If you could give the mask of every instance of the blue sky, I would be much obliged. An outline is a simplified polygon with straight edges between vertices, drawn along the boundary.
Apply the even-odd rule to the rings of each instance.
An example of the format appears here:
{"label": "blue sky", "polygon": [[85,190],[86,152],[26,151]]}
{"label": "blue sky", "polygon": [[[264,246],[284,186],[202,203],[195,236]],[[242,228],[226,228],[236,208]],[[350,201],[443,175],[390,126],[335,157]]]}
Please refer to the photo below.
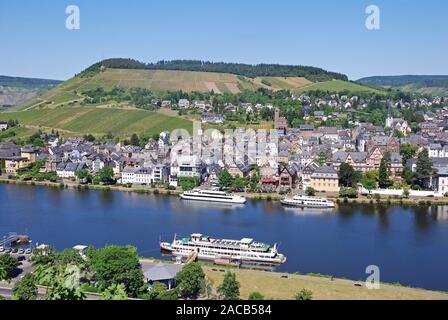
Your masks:
{"label": "blue sky", "polygon": [[[66,79],[102,58],[127,57],[147,62],[180,58],[249,63],[273,63],[311,65],[347,74],[351,79],[374,75],[415,74],[448,74],[448,63],[446,58],[448,51],[448,2],[440,0],[368,0],[326,0],[301,1],[297,0],[259,1],[167,0],[162,1],[142,0],[112,1],[98,0],[92,1],[34,0],[12,1],[0,1],[0,74],[5,75]],[[365,8],[373,3],[381,9],[381,30],[370,31],[365,28]],[[81,29],[69,31],[65,27],[65,8],[72,4],[78,5],[81,13]]]}

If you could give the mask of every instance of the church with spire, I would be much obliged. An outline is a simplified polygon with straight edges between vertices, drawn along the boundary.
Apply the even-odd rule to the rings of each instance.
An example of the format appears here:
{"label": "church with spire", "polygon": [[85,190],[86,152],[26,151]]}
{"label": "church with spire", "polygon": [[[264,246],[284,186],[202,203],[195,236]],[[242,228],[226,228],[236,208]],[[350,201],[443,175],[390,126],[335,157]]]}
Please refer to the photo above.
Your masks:
{"label": "church with spire", "polygon": [[385,127],[391,129],[391,133],[397,131],[401,133],[405,136],[406,136],[412,131],[407,122],[407,121],[401,118],[393,118],[391,110],[391,106],[389,105],[388,109],[388,113],[386,118]]}

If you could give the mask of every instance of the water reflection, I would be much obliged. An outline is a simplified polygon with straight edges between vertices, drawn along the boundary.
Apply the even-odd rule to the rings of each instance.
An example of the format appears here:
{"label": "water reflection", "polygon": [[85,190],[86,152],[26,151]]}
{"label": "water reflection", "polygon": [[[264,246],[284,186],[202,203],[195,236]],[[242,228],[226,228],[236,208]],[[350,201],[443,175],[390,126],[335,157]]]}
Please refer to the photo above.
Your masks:
{"label": "water reflection", "polygon": [[287,213],[299,216],[314,215],[321,215],[334,214],[338,211],[337,210],[333,208],[301,208],[287,207],[283,207],[283,210]]}

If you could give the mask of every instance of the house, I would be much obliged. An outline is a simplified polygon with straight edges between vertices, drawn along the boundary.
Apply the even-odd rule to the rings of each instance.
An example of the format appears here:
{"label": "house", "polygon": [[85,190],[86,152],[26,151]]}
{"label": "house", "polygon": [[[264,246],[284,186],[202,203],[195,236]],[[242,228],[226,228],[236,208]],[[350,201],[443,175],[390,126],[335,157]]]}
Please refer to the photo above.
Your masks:
{"label": "house", "polygon": [[31,162],[35,162],[38,153],[38,149],[34,147],[30,146],[25,146],[21,148],[21,156],[26,158]]}
{"label": "house", "polygon": [[228,170],[229,173],[233,178],[238,177],[245,177],[249,174],[250,170],[250,166],[244,164],[239,162],[240,163],[231,163],[233,164],[229,165]]}
{"label": "house", "polygon": [[65,178],[72,178],[76,176],[76,172],[81,171],[79,170],[87,169],[87,165],[83,162],[77,163],[69,161],[70,162],[62,162],[57,166],[56,171],[58,177]]}
{"label": "house", "polygon": [[186,99],[180,99],[178,102],[178,107],[184,109],[188,109],[190,106],[190,102]]}
{"label": "house", "polygon": [[222,124],[224,121],[224,116],[220,114],[216,114],[205,112],[202,115],[202,123],[209,123]]}
{"label": "house", "polygon": [[13,157],[4,158],[5,164],[5,170],[6,174],[15,176],[16,174],[17,176],[17,170],[26,167],[31,163],[29,159],[25,157],[19,156],[11,156]]}
{"label": "house", "polygon": [[152,168],[132,167],[125,167],[122,172],[121,175],[121,183],[124,184],[130,184],[149,185],[153,183],[154,181],[154,172]]}
{"label": "house", "polygon": [[8,125],[7,122],[3,121],[0,121],[0,131],[4,131],[8,129]]}
{"label": "house", "polygon": [[156,263],[156,264],[143,272],[144,277],[150,289],[155,282],[159,282],[164,283],[169,291],[176,286],[176,274],[182,270],[182,265],[178,264],[172,264]]}
{"label": "house", "polygon": [[310,181],[310,186],[317,191],[322,192],[339,192],[339,186],[338,175],[335,169],[331,166],[324,165],[315,169],[315,171],[311,174]]}
{"label": "house", "polygon": [[164,164],[156,164],[153,168],[153,172],[154,182],[164,182],[168,181],[169,171],[169,165],[166,163],[162,163]]}
{"label": "house", "polygon": [[279,187],[283,189],[293,189],[296,183],[298,175],[298,171],[297,166],[293,164],[288,164],[290,165],[280,165],[279,168]]}
{"label": "house", "polygon": [[211,184],[218,184],[220,175],[221,175],[222,169],[218,164],[212,164],[208,166],[208,179]]}

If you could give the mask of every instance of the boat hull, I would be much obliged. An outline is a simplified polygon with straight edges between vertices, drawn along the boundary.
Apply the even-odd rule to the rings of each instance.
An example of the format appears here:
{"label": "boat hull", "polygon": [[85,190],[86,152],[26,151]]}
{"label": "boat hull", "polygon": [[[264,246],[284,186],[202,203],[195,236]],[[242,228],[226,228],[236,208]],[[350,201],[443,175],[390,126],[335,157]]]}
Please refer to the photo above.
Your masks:
{"label": "boat hull", "polygon": [[[241,256],[233,256],[229,258],[224,258],[218,255],[206,255],[198,253],[197,257],[199,260],[210,261],[214,262],[215,261],[221,259],[236,261],[240,261],[242,263],[247,262],[266,263],[278,265],[282,264],[286,262],[286,257],[278,258],[279,259],[273,258],[259,258],[255,259]],[[177,250],[170,250],[172,255],[177,257],[177,256],[185,258],[189,258],[195,251],[188,252],[190,253],[175,251]]]}
{"label": "boat hull", "polygon": [[246,203],[246,199],[245,198],[237,199],[229,199],[209,198],[205,198],[207,197],[202,198],[193,196],[190,196],[185,194],[181,194],[180,197],[181,199],[186,200],[198,201],[205,202],[224,203],[237,204],[242,204]]}
{"label": "boat hull", "polygon": [[291,202],[290,201],[280,200],[281,204],[285,206],[291,207],[306,208],[334,208],[335,206],[334,204],[318,205],[315,204]]}

